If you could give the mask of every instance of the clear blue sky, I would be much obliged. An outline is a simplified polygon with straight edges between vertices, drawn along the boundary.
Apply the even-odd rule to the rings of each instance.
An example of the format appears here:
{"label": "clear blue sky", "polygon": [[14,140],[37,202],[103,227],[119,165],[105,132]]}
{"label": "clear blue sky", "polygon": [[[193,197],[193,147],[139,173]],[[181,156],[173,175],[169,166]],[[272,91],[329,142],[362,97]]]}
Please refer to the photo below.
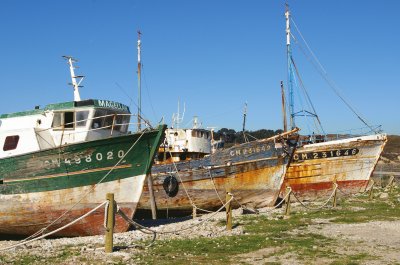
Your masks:
{"label": "clear blue sky", "polygon": [[[179,100],[186,103],[185,126],[193,115],[199,115],[204,127],[211,126],[241,129],[244,102],[248,103],[247,129],[254,130],[264,128],[281,129],[280,80],[286,81],[286,65],[284,1],[271,0],[237,1],[160,1],[43,1],[2,0],[0,4],[1,62],[0,66],[2,99],[1,114],[30,109],[37,105],[73,100],[67,64],[60,56],[71,55],[80,60],[78,73],[86,76],[80,93],[83,98],[108,99],[130,104],[128,96],[137,102],[136,49],[137,29],[142,30],[143,60],[143,113],[153,122],[158,122],[163,115],[169,124]],[[329,74],[352,104],[371,124],[382,124],[385,131],[391,134],[400,134],[400,86],[398,81],[400,56],[399,49],[400,1],[378,1],[344,0],[324,1],[305,0],[289,2],[293,17],[307,41]],[[299,51],[294,48],[294,55],[312,99],[327,132],[364,127],[326,85]],[[132,111],[137,108],[131,103]]]}

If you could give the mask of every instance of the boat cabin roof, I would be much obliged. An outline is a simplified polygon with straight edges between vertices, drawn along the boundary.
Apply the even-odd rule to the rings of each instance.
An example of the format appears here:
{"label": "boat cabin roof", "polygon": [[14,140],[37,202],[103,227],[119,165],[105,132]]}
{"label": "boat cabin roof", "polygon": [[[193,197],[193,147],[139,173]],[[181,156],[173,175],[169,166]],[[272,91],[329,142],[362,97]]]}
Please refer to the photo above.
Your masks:
{"label": "boat cabin roof", "polygon": [[129,107],[121,103],[116,102],[108,100],[87,99],[89,100],[73,101],[60,103],[48,104],[44,108],[12,113],[6,114],[1,114],[0,119],[1,119],[26,116],[45,113],[43,112],[51,110],[55,111],[68,110],[80,108],[85,108],[90,107],[94,108],[108,109],[117,110],[123,112],[130,113]]}

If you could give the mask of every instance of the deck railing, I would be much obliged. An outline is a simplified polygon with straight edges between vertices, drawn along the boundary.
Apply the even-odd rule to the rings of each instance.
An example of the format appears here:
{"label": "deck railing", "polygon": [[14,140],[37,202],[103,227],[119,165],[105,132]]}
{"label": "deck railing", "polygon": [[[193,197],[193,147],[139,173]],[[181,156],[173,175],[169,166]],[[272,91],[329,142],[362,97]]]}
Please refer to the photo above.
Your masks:
{"label": "deck railing", "polygon": [[[58,126],[54,126],[36,131],[41,132],[49,130],[58,130],[64,132],[68,131],[74,134],[85,133],[93,131],[96,131],[108,129],[110,130],[110,135],[113,135],[114,131],[122,126],[127,126],[126,131],[119,131],[120,133],[125,134],[130,133],[129,127],[133,126],[137,127],[138,123],[136,122],[128,122],[118,123],[117,120],[118,117],[124,117],[128,116],[131,117],[133,116],[138,117],[134,114],[108,114],[110,115],[97,116],[92,118],[77,120],[73,122],[65,123]],[[88,126],[87,122],[90,121],[108,118],[112,116],[112,124],[107,124],[93,129],[92,121],[89,125],[89,129],[85,130],[75,130],[81,128],[87,128]],[[153,127],[151,125],[147,120],[141,119],[144,122],[141,122],[142,131]],[[85,122],[85,126],[76,126],[80,123]]]}

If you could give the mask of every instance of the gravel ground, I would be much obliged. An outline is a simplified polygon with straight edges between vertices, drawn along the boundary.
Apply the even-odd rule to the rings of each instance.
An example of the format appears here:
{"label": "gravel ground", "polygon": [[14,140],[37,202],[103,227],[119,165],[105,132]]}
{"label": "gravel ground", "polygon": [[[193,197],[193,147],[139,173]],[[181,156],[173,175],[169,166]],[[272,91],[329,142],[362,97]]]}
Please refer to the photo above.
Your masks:
{"label": "gravel ground", "polygon": [[[33,264],[53,264],[52,259],[57,258],[57,264],[135,264],[140,262],[137,253],[143,253],[143,247],[127,247],[136,244],[142,246],[151,239],[153,235],[145,234],[140,231],[131,231],[114,235],[114,246],[118,250],[110,254],[104,254],[104,236],[49,239],[41,240],[10,250],[0,251],[0,265],[6,260],[8,264],[19,264],[23,256],[34,256]],[[293,237],[298,233],[314,233],[339,240],[340,244],[331,249],[336,253],[346,255],[354,255],[360,253],[366,253],[376,258],[369,260],[364,264],[400,264],[400,220],[392,221],[377,221],[364,223],[344,224],[332,224],[329,219],[313,219],[313,224],[308,226],[306,230],[293,231]],[[144,225],[159,232],[156,239],[161,240],[200,238],[199,237],[211,238],[225,236],[234,236],[243,234],[243,226],[237,226],[231,231],[227,231],[222,223],[225,219],[225,213],[221,212],[215,215],[209,214],[194,219],[180,218],[173,220],[146,221]],[[235,256],[232,262],[238,262],[238,264],[264,264],[268,262],[278,262],[282,264],[305,264],[293,253],[287,253],[279,257],[272,255],[277,249],[273,248],[267,248]],[[19,241],[0,240],[0,249],[14,244]],[[330,264],[335,261],[328,258],[324,260],[319,260],[317,264]],[[66,249],[70,252],[66,258],[60,263],[60,257]],[[234,219],[242,214],[242,210],[233,210]],[[283,209],[277,209],[263,214],[281,213]],[[177,233],[166,233],[164,232],[183,230]],[[355,212],[363,209],[360,207],[354,207]],[[7,257],[2,262],[1,255]],[[260,209],[261,212],[268,209]],[[26,265],[32,262],[25,262]],[[292,204],[294,208],[297,204]]]}
{"label": "gravel ground", "polygon": [[[19,257],[26,255],[36,256],[41,258],[47,264],[49,258],[57,256],[67,246],[70,250],[80,252],[80,260],[86,256],[88,260],[102,261],[106,264],[111,264],[121,262],[132,264],[136,263],[132,259],[134,253],[142,251],[142,247],[145,247],[145,241],[152,240],[153,234],[146,234],[137,230],[129,232],[114,234],[114,246],[120,251],[105,255],[104,250],[104,236],[95,236],[68,238],[46,239],[36,241],[10,250],[0,251],[0,255],[5,255],[11,263],[17,261]],[[221,212],[216,214],[207,214],[195,219],[179,218],[172,220],[146,221],[146,226],[158,232],[157,237],[158,240],[167,240],[180,238],[184,238],[188,239],[202,237],[215,237],[235,235],[239,235],[243,233],[243,228],[239,226],[230,231],[226,231],[225,226],[219,224],[225,220],[225,212]],[[0,249],[7,247],[19,242],[20,241],[4,240],[0,242]],[[67,259],[64,264],[76,264],[76,257],[71,257],[71,259]],[[242,214],[241,209],[233,210],[233,218]],[[164,233],[169,231],[180,231],[176,233]],[[128,246],[140,246],[138,247],[126,247]],[[93,264],[90,262],[86,264]]]}

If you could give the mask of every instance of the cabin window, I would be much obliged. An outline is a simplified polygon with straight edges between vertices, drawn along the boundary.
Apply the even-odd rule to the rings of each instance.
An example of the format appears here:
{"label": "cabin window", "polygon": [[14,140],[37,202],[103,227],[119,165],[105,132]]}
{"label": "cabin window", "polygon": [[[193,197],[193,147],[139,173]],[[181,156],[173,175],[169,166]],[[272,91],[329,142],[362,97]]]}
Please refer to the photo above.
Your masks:
{"label": "cabin window", "polygon": [[52,126],[54,128],[61,129],[62,120],[62,116],[60,112],[58,112],[54,113],[54,114]]}
{"label": "cabin window", "polygon": [[4,143],[3,150],[4,151],[6,151],[15,150],[18,144],[19,140],[19,135],[15,135],[11,136],[7,136]]}
{"label": "cabin window", "polygon": [[64,115],[64,127],[66,128],[73,129],[74,127],[74,113],[72,112],[65,112]]}
{"label": "cabin window", "polygon": [[76,117],[75,116],[76,123],[76,127],[84,127],[86,126],[89,114],[89,111],[79,111],[75,113]]}
{"label": "cabin window", "polygon": [[74,129],[74,112],[55,112],[54,115],[53,119],[52,128],[62,130],[63,128],[66,129]]}
{"label": "cabin window", "polygon": [[113,130],[118,131],[125,133],[127,131],[129,124],[130,116],[128,115],[122,115],[127,113],[122,113],[111,110],[100,109],[96,109],[93,121],[91,127],[93,129],[103,128],[104,129],[110,129],[110,131],[114,124],[114,126]]}

